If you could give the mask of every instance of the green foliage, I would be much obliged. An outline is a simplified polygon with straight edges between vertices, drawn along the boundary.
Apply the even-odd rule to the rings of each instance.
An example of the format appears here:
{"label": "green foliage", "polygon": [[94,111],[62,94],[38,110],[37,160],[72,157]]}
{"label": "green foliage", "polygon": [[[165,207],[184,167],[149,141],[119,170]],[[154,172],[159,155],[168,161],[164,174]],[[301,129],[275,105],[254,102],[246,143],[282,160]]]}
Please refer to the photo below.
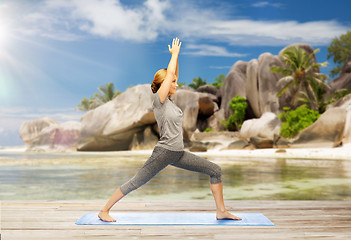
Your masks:
{"label": "green foliage", "polygon": [[348,57],[351,53],[351,32],[350,30],[343,34],[339,37],[340,38],[335,37],[328,48],[327,49],[329,53],[327,57],[328,59],[333,58],[333,62],[337,64],[338,64],[338,66],[332,69],[330,75],[332,77],[339,75],[341,71],[342,67],[342,66],[346,61]]}
{"label": "green foliage", "polygon": [[207,128],[202,132],[213,132],[215,131],[210,128]]}
{"label": "green foliage", "polygon": [[280,96],[289,90],[292,96],[291,105],[294,106],[298,106],[301,100],[305,105],[307,101],[310,107],[315,110],[319,109],[320,102],[325,91],[328,87],[325,81],[328,77],[324,74],[319,73],[319,67],[326,66],[326,63],[314,63],[314,56],[320,50],[317,49],[311,53],[307,53],[304,49],[295,46],[291,46],[284,51],[280,59],[284,64],[284,66],[271,66],[271,72],[281,74],[284,76],[277,82],[278,86],[282,86],[280,90],[277,94],[278,98]]}
{"label": "green foliage", "polygon": [[225,127],[229,130],[233,131],[235,130],[239,130],[241,127],[245,118],[245,114],[247,106],[247,104],[246,99],[238,95],[236,95],[229,103],[229,107],[233,112],[225,122],[224,120]]}
{"label": "green foliage", "polygon": [[108,84],[99,87],[98,89],[99,93],[94,93],[94,97],[90,97],[88,100],[85,96],[82,101],[81,99],[81,104],[77,105],[78,109],[82,111],[87,111],[95,108],[113,99],[118,96],[121,92],[117,91],[119,90],[114,90],[114,84],[112,83],[106,83]]}
{"label": "green foliage", "polygon": [[218,89],[222,86],[222,85],[224,81],[225,77],[225,76],[224,74],[220,74],[216,79],[215,77],[215,82],[210,84],[214,86]]}
{"label": "green foliage", "polygon": [[204,80],[200,77],[196,78],[195,77],[192,81],[192,83],[188,85],[190,87],[194,89],[200,88],[199,87],[207,84],[206,79]]}
{"label": "green foliage", "polygon": [[291,111],[289,107],[285,107],[283,112],[278,115],[282,123],[281,126],[280,135],[286,138],[292,138],[298,134],[301,130],[309,126],[313,123],[319,118],[320,114],[318,111],[312,110],[308,108],[305,106],[301,106]]}
{"label": "green foliage", "polygon": [[186,83],[184,82],[177,82],[178,86],[181,87],[186,85]]}
{"label": "green foliage", "polygon": [[335,103],[345,96],[349,94],[351,94],[351,90],[345,88],[343,89],[338,90],[334,93],[328,98],[326,99],[325,104],[326,105],[333,104]]}

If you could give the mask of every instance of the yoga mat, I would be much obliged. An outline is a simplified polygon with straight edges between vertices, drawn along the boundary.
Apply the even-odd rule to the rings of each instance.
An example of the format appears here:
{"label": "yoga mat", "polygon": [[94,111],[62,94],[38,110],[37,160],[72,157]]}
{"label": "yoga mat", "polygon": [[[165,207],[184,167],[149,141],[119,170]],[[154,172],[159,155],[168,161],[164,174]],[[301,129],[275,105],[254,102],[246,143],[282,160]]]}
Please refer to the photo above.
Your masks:
{"label": "yoga mat", "polygon": [[235,213],[233,214],[239,217],[243,220],[216,220],[216,213],[190,212],[126,212],[110,213],[110,215],[118,221],[114,222],[104,222],[98,218],[98,213],[94,213],[88,212],[81,217],[75,224],[80,225],[227,225],[250,226],[275,226],[272,222],[261,213]]}

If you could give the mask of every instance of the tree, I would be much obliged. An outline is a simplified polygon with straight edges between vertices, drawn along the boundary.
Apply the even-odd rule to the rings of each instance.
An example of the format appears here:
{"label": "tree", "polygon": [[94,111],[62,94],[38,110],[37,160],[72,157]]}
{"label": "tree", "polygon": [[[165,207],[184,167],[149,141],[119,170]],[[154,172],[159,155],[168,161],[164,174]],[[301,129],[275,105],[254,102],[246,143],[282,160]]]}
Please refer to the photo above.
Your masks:
{"label": "tree", "polygon": [[327,57],[327,59],[333,58],[333,62],[337,64],[339,65],[337,66],[331,70],[330,76],[333,77],[339,75],[341,71],[343,65],[346,61],[348,57],[351,53],[351,32],[350,30],[343,34],[339,37],[340,38],[335,37],[328,48],[327,49],[329,53]]}
{"label": "tree", "polygon": [[200,88],[199,87],[207,84],[206,80],[204,80],[200,77],[196,78],[195,77],[192,81],[192,83],[188,85],[190,87],[194,89]]}
{"label": "tree", "polygon": [[282,113],[278,114],[278,116],[282,122],[280,131],[280,135],[286,138],[292,138],[295,136],[302,130],[309,126],[317,120],[320,116],[319,112],[310,109],[305,106],[301,106],[292,111],[289,107],[284,107]]}
{"label": "tree", "polygon": [[85,96],[81,101],[81,104],[77,105],[77,108],[82,111],[87,111],[95,108],[113,99],[118,96],[121,92],[120,93],[117,89],[115,92],[114,88],[114,84],[112,83],[106,83],[108,84],[99,87],[98,90],[101,93],[96,93],[95,92],[94,97],[90,97],[88,100]]}
{"label": "tree", "polygon": [[308,101],[312,109],[317,110],[319,107],[319,99],[318,94],[320,89],[327,89],[328,87],[325,81],[328,77],[327,75],[319,73],[319,67],[326,66],[326,63],[314,63],[314,55],[320,50],[318,49],[314,50],[313,53],[308,53],[299,47],[291,46],[285,50],[280,58],[284,65],[283,67],[279,66],[271,66],[271,72],[281,74],[284,76],[277,82],[278,86],[282,86],[281,90],[277,94],[278,98],[288,90],[290,90],[292,98],[291,101],[292,106],[296,106],[299,100],[303,102]]}
{"label": "tree", "polygon": [[210,84],[214,86],[218,89],[222,86],[222,85],[224,81],[225,77],[225,76],[224,74],[220,74],[216,79],[215,77],[215,82]]}
{"label": "tree", "polygon": [[241,127],[245,118],[245,114],[247,106],[247,104],[246,99],[238,95],[236,95],[229,103],[229,108],[234,112],[228,118],[228,120],[224,122],[225,127],[229,130],[233,131],[235,130],[239,130]]}
{"label": "tree", "polygon": [[184,82],[177,82],[178,86],[181,87],[186,85],[186,83]]}
{"label": "tree", "polygon": [[97,99],[101,104],[101,105],[109,101],[118,96],[121,92],[120,93],[117,89],[115,92],[114,88],[114,84],[112,83],[106,83],[108,84],[99,87],[98,90],[101,93],[95,93],[94,95],[95,99]]}

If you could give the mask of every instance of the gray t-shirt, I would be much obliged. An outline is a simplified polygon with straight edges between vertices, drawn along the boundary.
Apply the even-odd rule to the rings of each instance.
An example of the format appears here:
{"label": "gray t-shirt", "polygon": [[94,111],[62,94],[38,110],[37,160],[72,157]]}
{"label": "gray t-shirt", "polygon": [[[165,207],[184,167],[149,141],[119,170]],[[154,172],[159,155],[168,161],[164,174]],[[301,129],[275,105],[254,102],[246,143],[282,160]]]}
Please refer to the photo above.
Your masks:
{"label": "gray t-shirt", "polygon": [[164,147],[169,150],[176,151],[184,151],[182,123],[183,113],[179,107],[171,100],[168,98],[161,104],[160,98],[158,92],[154,93],[153,110],[160,132],[160,138],[156,146]]}

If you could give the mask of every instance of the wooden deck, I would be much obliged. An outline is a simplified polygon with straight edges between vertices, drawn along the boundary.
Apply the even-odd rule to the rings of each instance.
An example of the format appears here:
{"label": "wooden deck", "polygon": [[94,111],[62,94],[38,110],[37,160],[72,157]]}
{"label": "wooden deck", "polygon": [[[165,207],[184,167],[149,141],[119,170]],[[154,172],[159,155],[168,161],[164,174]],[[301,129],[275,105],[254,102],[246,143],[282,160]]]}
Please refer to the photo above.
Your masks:
{"label": "wooden deck", "polygon": [[[190,225],[166,226],[146,226],[126,225],[122,226],[112,225],[75,225],[76,221],[86,212],[98,212],[105,202],[100,201],[1,201],[1,240],[15,240],[24,239],[28,240],[51,239],[222,239],[253,239],[257,240],[264,239],[351,239],[351,201],[226,201],[227,208],[233,212],[257,212],[262,213],[272,221],[277,226],[212,226]],[[124,199],[113,208],[113,212],[122,211],[214,211],[214,201],[173,201],[131,202]]]}

